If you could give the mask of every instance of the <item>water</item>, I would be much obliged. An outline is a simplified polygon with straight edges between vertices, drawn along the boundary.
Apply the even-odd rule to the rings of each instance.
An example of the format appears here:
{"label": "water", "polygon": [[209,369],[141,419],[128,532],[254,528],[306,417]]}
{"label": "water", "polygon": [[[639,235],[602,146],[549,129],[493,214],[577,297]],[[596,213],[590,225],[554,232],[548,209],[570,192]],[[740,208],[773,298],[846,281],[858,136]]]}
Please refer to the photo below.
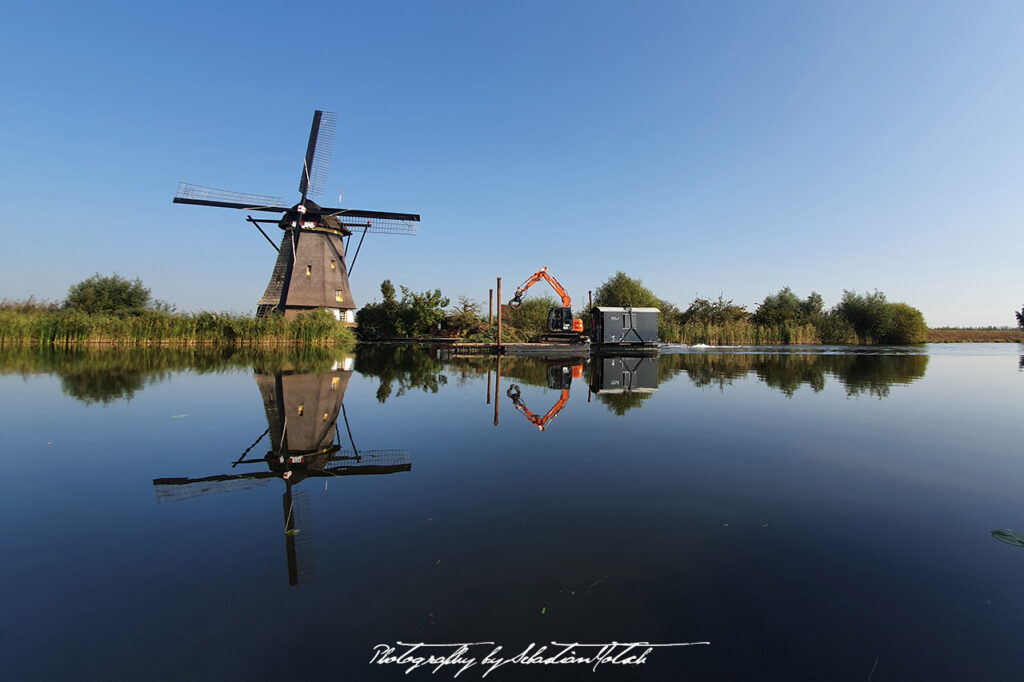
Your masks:
{"label": "water", "polygon": [[[711,644],[653,651],[639,667],[507,665],[485,679],[876,680],[1017,680],[1024,675],[1016,638],[1024,626],[1024,548],[998,541],[991,530],[1024,530],[1024,472],[1019,410],[1024,394],[1024,349],[1016,345],[964,345],[918,349],[768,348],[676,350],[657,359],[556,360],[504,358],[499,384],[494,358],[448,357],[430,350],[376,348],[360,353],[259,354],[146,352],[124,354],[9,352],[0,357],[0,407],[4,416],[2,483],[2,679],[453,679],[452,667],[437,673],[369,663],[376,644],[496,641],[511,656],[532,643],[637,641]],[[457,679],[481,679],[480,665]]]}

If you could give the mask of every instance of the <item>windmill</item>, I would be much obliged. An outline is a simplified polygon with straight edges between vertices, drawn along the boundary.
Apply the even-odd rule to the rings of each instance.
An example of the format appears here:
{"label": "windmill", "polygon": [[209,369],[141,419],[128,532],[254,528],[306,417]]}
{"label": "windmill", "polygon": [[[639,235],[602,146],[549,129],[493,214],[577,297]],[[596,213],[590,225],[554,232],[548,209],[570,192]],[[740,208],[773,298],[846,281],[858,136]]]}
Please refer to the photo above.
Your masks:
{"label": "windmill", "polygon": [[[337,118],[336,114],[317,110],[314,114],[298,190],[301,195],[299,203],[289,206],[283,198],[226,191],[180,182],[173,203],[230,208],[247,211],[284,214],[279,218],[254,218],[249,213],[245,219],[255,226],[279,253],[269,283],[257,306],[257,316],[263,317],[278,311],[291,320],[299,313],[323,308],[332,311],[338,320],[354,322],[355,305],[348,279],[367,233],[414,235],[421,217],[413,214],[322,207],[307,197],[323,193],[331,157]],[[284,233],[278,247],[260,225],[275,222]],[[353,234],[361,234],[352,261],[346,265],[345,255]]]}
{"label": "windmill", "polygon": [[[232,465],[233,470],[237,466],[265,465],[268,470],[197,477],[154,478],[153,483],[158,502],[173,502],[213,494],[252,488],[268,483],[274,478],[284,481],[285,488],[282,500],[285,547],[290,585],[315,582],[313,550],[312,518],[307,490],[292,490],[306,479],[388,474],[411,471],[409,451],[399,449],[369,450],[356,448],[344,404],[344,396],[352,373],[350,357],[327,373],[311,374],[284,370],[273,374],[257,371],[255,378],[263,399],[268,428]],[[248,454],[270,433],[271,448],[264,457],[248,459]],[[338,424],[339,415],[344,420],[348,444],[344,445]]]}

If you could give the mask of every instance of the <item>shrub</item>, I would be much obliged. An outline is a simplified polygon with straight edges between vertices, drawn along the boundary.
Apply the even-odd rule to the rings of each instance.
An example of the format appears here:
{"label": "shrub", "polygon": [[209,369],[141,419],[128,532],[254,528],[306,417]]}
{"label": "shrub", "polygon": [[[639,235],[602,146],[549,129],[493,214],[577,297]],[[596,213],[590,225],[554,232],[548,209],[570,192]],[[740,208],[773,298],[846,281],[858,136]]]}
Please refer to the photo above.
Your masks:
{"label": "shrub", "polygon": [[768,295],[757,308],[751,317],[751,321],[757,325],[765,326],[786,325],[801,325],[815,322],[821,314],[823,303],[822,297],[813,291],[804,301],[798,298],[788,286],[774,294]]}
{"label": "shrub", "polygon": [[118,275],[104,276],[97,273],[91,277],[71,286],[64,304],[66,308],[90,314],[103,313],[114,313],[141,310],[151,302],[151,291],[144,287],[140,279],[128,280]]}
{"label": "shrub", "polygon": [[445,319],[445,307],[449,305],[449,299],[444,297],[439,289],[418,293],[401,286],[402,300],[396,300],[394,285],[386,279],[381,286],[383,301],[366,305],[356,313],[357,331],[361,339],[379,339],[400,336],[420,336],[432,334]]}
{"label": "shrub", "polygon": [[652,291],[643,285],[642,281],[628,276],[620,270],[598,287],[594,293],[594,303],[598,306],[608,306],[661,307],[663,303]]}

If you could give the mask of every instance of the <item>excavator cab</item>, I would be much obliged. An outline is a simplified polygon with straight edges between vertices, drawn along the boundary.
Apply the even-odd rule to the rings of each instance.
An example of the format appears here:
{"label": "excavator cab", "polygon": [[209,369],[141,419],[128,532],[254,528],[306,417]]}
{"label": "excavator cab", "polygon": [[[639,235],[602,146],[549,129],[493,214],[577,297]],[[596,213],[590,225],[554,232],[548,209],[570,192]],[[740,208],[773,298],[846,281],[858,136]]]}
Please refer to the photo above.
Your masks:
{"label": "excavator cab", "polygon": [[571,309],[567,307],[550,307],[548,317],[548,330],[551,332],[569,332],[573,331]]}
{"label": "excavator cab", "polygon": [[572,379],[580,379],[583,375],[583,364],[577,364],[572,366],[560,365],[549,365],[547,369],[548,388],[558,390],[568,390],[571,386]]}

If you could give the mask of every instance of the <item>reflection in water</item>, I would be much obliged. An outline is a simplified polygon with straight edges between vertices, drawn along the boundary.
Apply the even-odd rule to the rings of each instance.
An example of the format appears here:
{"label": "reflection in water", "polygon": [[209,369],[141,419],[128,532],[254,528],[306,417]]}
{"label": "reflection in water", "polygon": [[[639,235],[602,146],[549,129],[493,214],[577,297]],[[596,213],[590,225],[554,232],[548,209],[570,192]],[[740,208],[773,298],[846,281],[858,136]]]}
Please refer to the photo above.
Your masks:
{"label": "reflection in water", "polygon": [[544,431],[548,425],[566,405],[569,400],[572,378],[583,378],[583,365],[581,363],[573,365],[550,364],[547,368],[547,384],[550,389],[560,390],[560,397],[553,407],[546,412],[543,416],[539,416],[527,408],[521,397],[521,388],[516,384],[512,384],[505,394],[512,400],[516,410],[525,416],[529,422],[536,426],[540,431]]}
{"label": "reflection in water", "polygon": [[6,348],[0,351],[0,374],[16,373],[25,376],[42,373],[54,374],[60,377],[64,394],[88,404],[98,403],[105,404],[120,400],[130,401],[143,387],[167,380],[173,372],[188,371],[203,374],[250,368],[273,372],[287,366],[298,371],[314,372],[330,370],[339,355],[337,350],[322,348],[237,349],[231,348],[83,348],[63,349],[46,346],[41,348]]}
{"label": "reflection in water", "polygon": [[663,356],[658,370],[662,378],[684,372],[696,386],[717,386],[723,389],[737,378],[744,378],[752,373],[769,386],[791,397],[802,385],[807,385],[816,393],[824,388],[826,375],[831,375],[841,382],[850,396],[866,394],[881,398],[886,397],[892,385],[910,383],[924,376],[928,363],[928,356],[920,354],[884,355],[861,353],[843,354],[773,353],[689,353]]}
{"label": "reflection in water", "polygon": [[655,356],[629,357],[618,357],[596,356],[592,362],[590,388],[597,395],[599,400],[618,416],[622,416],[630,410],[641,406],[641,402],[651,397],[657,390],[659,382],[659,359]]}
{"label": "reflection in water", "polygon": [[[193,478],[160,478],[153,481],[159,502],[170,502],[220,492],[249,488],[277,477],[285,482],[283,501],[284,531],[290,585],[313,582],[315,578],[313,551],[312,520],[306,491],[293,491],[293,487],[308,478],[393,473],[412,470],[409,455],[405,450],[360,450],[356,446],[343,401],[352,372],[354,357],[350,356],[329,371],[315,374],[288,370],[271,373],[256,369],[255,378],[263,399],[268,428],[231,466],[235,467],[265,464],[269,470]],[[248,459],[248,454],[269,434],[272,447],[263,458]],[[338,424],[340,414],[346,431],[343,437]]]}
{"label": "reflection in water", "polygon": [[435,393],[448,382],[438,350],[422,346],[400,346],[386,344],[360,345],[355,368],[360,374],[374,376],[380,381],[376,394],[378,402],[383,403],[391,396],[398,397],[413,389]]}
{"label": "reflection in water", "polygon": [[[924,376],[929,358],[924,354],[878,354],[858,351],[817,353],[774,350],[762,352],[689,352],[637,358],[596,357],[583,363],[583,374],[597,398],[618,416],[641,405],[660,384],[684,373],[694,385],[724,388],[736,380],[755,376],[767,385],[791,397],[802,385],[820,393],[828,375],[840,380],[849,396],[864,394],[884,398],[893,384],[908,384]],[[340,356],[336,349],[195,349],[66,350],[46,349],[6,349],[0,352],[0,374],[54,373],[60,377],[64,393],[88,404],[130,399],[146,386],[165,380],[174,372],[186,370],[203,374],[250,368],[274,374],[285,368],[302,373],[327,373]],[[360,346],[353,369],[380,381],[375,395],[380,403],[414,390],[436,393],[453,378],[460,385],[493,373],[497,359],[487,356],[458,356],[436,348],[381,345]],[[502,376],[521,385],[552,387],[547,371],[553,360],[533,357],[503,357]],[[617,392],[615,383],[628,374],[629,390]],[[572,360],[558,360],[562,367],[571,367]],[[1019,369],[1024,372],[1024,356],[1020,356]]]}

